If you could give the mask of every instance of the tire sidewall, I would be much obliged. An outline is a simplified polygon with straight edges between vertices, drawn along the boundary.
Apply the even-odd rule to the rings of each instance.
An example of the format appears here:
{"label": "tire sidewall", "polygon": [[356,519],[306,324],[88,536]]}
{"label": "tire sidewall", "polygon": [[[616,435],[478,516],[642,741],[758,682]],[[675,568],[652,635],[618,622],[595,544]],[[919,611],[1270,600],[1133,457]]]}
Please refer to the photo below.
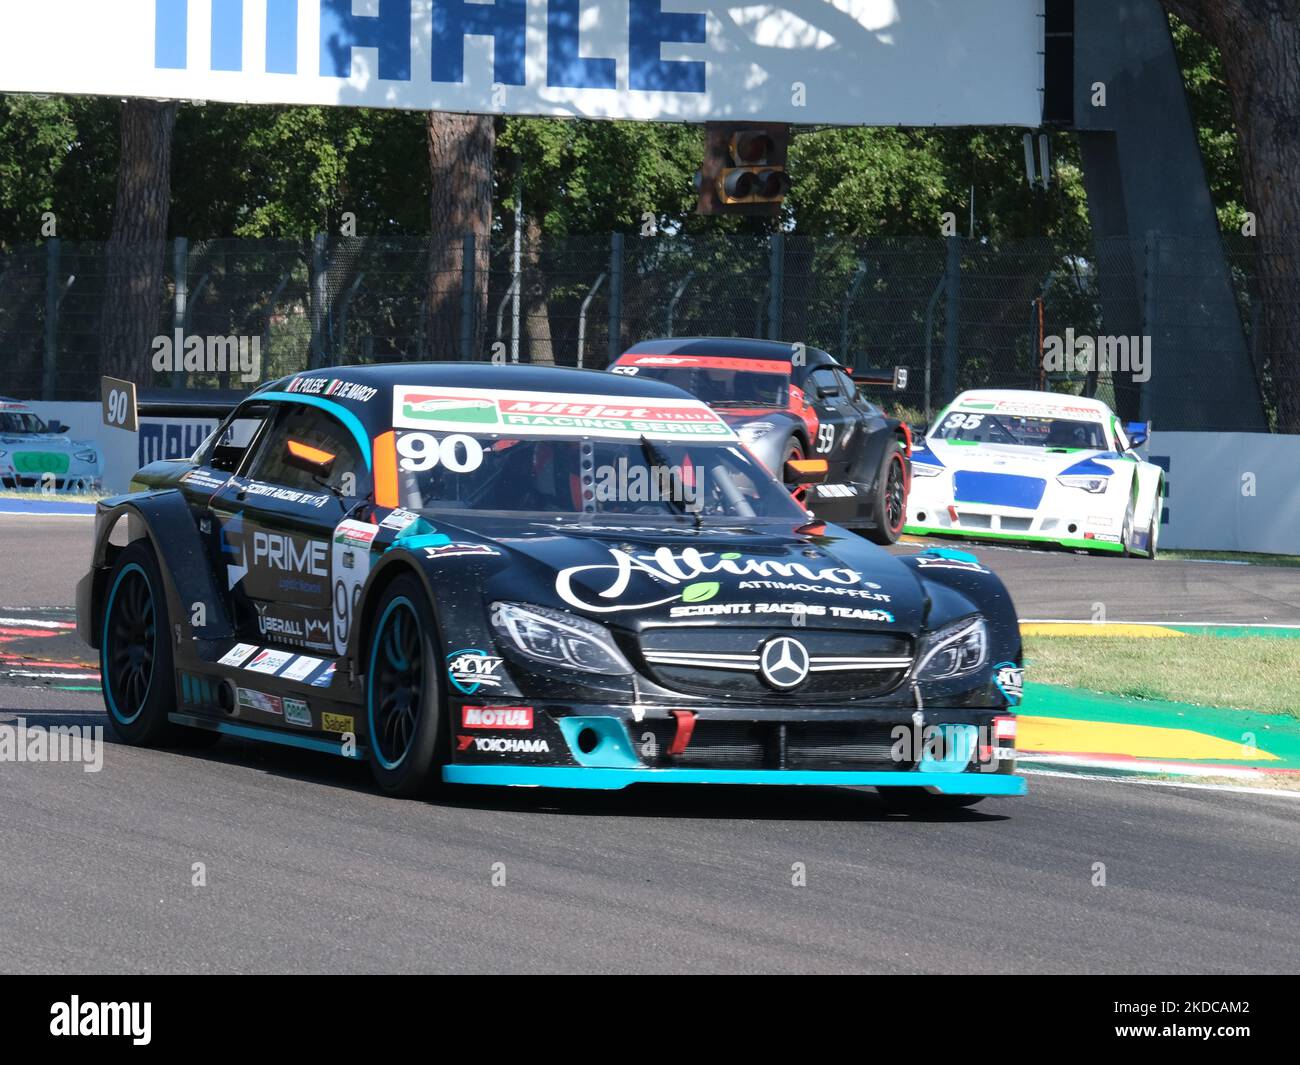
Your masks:
{"label": "tire sidewall", "polygon": [[[375,611],[373,625],[363,659],[365,670],[364,703],[370,766],[377,785],[386,793],[398,796],[413,796],[428,789],[439,781],[441,767],[446,760],[448,728],[441,653],[433,611],[423,587],[414,576],[403,575],[392,582],[385,591]],[[385,765],[375,740],[374,669],[386,620],[399,601],[408,604],[417,617],[424,683],[415,737],[396,765]]]}
{"label": "tire sidewall", "polygon": [[[110,571],[101,623],[100,656],[101,681],[109,726],[116,736],[128,744],[147,745],[170,741],[178,730],[168,720],[167,715],[175,700],[174,662],[169,615],[164,585],[154,552],[146,541],[136,541],[123,550]],[[155,623],[155,641],[152,670],[145,700],[132,714],[118,703],[109,664],[111,633],[110,619],[117,602],[116,596],[126,575],[139,572],[146,581],[153,604]]]}
{"label": "tire sidewall", "polygon": [[[868,537],[872,542],[883,545],[889,545],[897,542],[906,523],[907,499],[907,484],[906,469],[902,452],[895,446],[891,444],[881,462],[872,514],[875,527],[867,532]],[[887,497],[890,474],[896,465],[903,484],[903,498],[898,527],[891,527],[888,520]]]}

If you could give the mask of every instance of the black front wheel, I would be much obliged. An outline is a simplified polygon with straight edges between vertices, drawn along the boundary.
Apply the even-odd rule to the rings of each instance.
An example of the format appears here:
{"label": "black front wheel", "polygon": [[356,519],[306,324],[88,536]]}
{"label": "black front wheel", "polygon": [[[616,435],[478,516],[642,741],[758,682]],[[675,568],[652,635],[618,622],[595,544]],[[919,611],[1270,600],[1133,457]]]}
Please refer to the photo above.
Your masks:
{"label": "black front wheel", "polygon": [[110,572],[103,614],[100,647],[102,687],[110,726],[115,735],[128,744],[143,746],[165,745],[178,741],[183,730],[167,720],[167,715],[175,701],[173,661],[167,605],[158,563],[147,540],[137,540],[122,551]]}
{"label": "black front wheel", "polygon": [[377,608],[366,657],[366,707],[371,769],[380,789],[395,796],[410,797],[426,791],[437,780],[447,747],[435,622],[424,589],[415,577],[403,574],[387,588]]}

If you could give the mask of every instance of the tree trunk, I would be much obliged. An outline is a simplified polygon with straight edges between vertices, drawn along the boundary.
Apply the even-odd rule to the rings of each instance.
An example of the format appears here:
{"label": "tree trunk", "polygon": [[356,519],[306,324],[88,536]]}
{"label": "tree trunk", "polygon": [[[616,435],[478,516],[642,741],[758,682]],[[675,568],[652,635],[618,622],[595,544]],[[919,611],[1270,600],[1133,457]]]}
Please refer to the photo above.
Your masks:
{"label": "tree trunk", "polygon": [[470,359],[488,358],[484,345],[488,292],[489,240],[491,232],[495,130],[493,117],[430,112],[426,123],[432,180],[430,255],[427,308],[429,357],[438,361],[464,358],[461,348],[462,259],[463,239],[468,232],[475,236],[475,290]]}
{"label": "tree trunk", "polygon": [[541,268],[542,238],[541,226],[533,216],[526,218],[524,234],[523,277],[524,330],[527,339],[528,359],[529,363],[555,365],[555,360],[549,318],[545,277]]}
{"label": "tree trunk", "polygon": [[164,302],[163,280],[171,193],[171,159],[172,139],[178,103],[131,99],[121,105],[121,156],[111,234],[106,250],[106,279],[101,316],[101,372],[144,384],[152,381],[152,340],[159,334]]}
{"label": "tree trunk", "polygon": [[1300,434],[1300,160],[1300,15],[1295,4],[1269,0],[1165,0],[1165,7],[1206,37],[1221,51],[1225,80],[1231,93],[1243,173],[1246,209],[1255,215],[1259,240],[1258,275],[1261,303],[1260,350],[1269,360],[1277,399],[1278,431]]}

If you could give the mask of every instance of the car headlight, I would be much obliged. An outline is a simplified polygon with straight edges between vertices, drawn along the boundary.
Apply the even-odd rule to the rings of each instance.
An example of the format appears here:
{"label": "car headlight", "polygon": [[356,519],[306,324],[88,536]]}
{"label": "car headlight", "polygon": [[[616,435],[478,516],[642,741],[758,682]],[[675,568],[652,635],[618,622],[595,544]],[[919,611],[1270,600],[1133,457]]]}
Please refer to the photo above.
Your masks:
{"label": "car headlight", "polygon": [[917,680],[935,680],[957,677],[973,673],[986,664],[988,647],[987,626],[983,617],[976,615],[943,627],[922,638],[916,675]]}
{"label": "car headlight", "polygon": [[913,459],[911,465],[911,472],[914,477],[926,478],[939,476],[944,471],[943,467],[936,466],[920,463]]}
{"label": "car headlight", "polygon": [[633,669],[614,643],[607,629],[584,618],[543,607],[496,601],[490,608],[491,623],[497,634],[522,654],[537,661],[593,673],[620,675],[632,674]]}
{"label": "car headlight", "polygon": [[94,464],[97,460],[97,453],[92,450],[84,450],[76,453],[75,458],[79,461]]}
{"label": "car headlight", "polygon": [[1093,494],[1105,493],[1109,479],[1105,477],[1081,476],[1060,476],[1056,478],[1058,483],[1065,487],[1080,489]]}
{"label": "car headlight", "polygon": [[741,441],[747,446],[752,445],[776,429],[775,423],[764,421],[745,423],[737,428],[736,432]]}

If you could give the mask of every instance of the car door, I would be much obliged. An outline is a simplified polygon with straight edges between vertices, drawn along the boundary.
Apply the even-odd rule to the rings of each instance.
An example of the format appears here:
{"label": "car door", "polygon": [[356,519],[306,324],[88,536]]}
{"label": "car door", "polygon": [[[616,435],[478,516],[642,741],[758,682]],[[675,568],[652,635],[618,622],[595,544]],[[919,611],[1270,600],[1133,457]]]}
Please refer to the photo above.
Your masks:
{"label": "car door", "polygon": [[371,496],[371,477],[356,439],[337,419],[313,406],[289,402],[275,404],[270,423],[240,469],[212,498],[210,507],[217,526],[218,574],[224,574],[239,634],[246,642],[341,655],[346,643],[357,599],[369,567],[369,543],[376,527],[348,519]]}

